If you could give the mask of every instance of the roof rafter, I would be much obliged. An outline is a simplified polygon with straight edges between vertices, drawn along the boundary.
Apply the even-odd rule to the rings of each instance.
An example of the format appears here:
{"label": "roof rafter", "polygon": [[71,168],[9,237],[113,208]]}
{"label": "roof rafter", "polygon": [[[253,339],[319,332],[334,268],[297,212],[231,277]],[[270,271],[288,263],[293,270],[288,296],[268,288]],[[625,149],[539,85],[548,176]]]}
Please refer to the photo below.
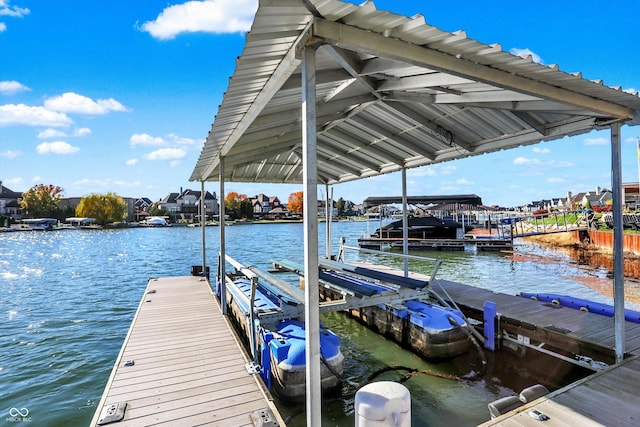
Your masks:
{"label": "roof rafter", "polygon": [[336,22],[315,18],[313,22],[313,34],[317,37],[321,37],[327,42],[343,48],[399,60],[408,63],[420,66],[444,71],[450,74],[525,93],[542,98],[551,99],[603,114],[609,117],[625,120],[633,119],[633,114],[629,108],[602,100],[589,97],[585,95],[520,76],[492,67],[457,58],[448,54],[421,46],[412,44],[396,39]]}

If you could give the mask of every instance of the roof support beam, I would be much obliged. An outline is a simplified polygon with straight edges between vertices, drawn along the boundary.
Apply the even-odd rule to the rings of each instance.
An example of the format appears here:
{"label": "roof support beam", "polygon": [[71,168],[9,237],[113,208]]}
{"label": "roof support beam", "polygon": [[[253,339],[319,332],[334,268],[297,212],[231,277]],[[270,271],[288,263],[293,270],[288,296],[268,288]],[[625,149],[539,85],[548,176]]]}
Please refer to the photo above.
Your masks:
{"label": "roof support beam", "polygon": [[616,104],[597,99],[571,91],[510,73],[501,70],[463,59],[459,59],[453,56],[421,46],[413,44],[343,24],[316,18],[313,23],[313,32],[316,37],[322,38],[328,43],[350,50],[367,53],[372,55],[394,59],[419,66],[442,71],[457,76],[528,94],[537,97],[554,100],[561,103],[574,105],[610,117],[618,118],[624,120],[633,119],[633,114],[629,108]]}
{"label": "roof support beam", "polygon": [[360,75],[360,64],[350,55],[342,49],[338,47],[329,44],[322,47],[336,60],[336,62],[354,78],[363,84],[372,95],[379,99],[381,98],[377,91],[375,82],[368,77]]}
{"label": "roof support beam", "polygon": [[[232,133],[227,137],[226,141],[221,141],[218,155],[208,166],[200,178],[200,180],[206,180],[218,165],[220,156],[225,156],[268,103],[283,84],[295,71],[301,62],[296,56],[296,49],[298,45],[308,39],[310,35],[307,31],[303,31],[300,35],[299,39],[288,52],[273,72],[269,79],[265,84],[260,92],[255,98],[243,118],[237,125]],[[210,143],[209,138],[207,138],[207,143]]]}
{"label": "roof support beam", "polygon": [[[405,148],[405,149],[419,154],[432,160],[436,157],[433,151],[425,149],[419,142],[415,143],[409,141],[402,136],[413,129],[412,128],[406,129],[396,133],[391,133],[383,127],[364,119],[355,116],[351,121],[361,126],[368,131],[379,135],[379,140],[386,140]],[[421,125],[416,126],[421,128]]]}
{"label": "roof support beam", "polygon": [[373,144],[369,144],[344,133],[343,131],[335,129],[331,129],[322,132],[321,137],[328,137],[338,141],[341,141],[345,144],[349,144],[356,145],[364,150],[368,151],[373,155],[378,156],[379,158],[391,163],[394,163],[400,166],[404,164],[404,159],[384,150],[379,149]]}
{"label": "roof support beam", "polygon": [[332,153],[336,156],[345,157],[349,157],[351,162],[363,168],[374,170],[379,170],[379,165],[363,154],[360,149],[356,148],[345,147],[343,144],[336,144],[334,140],[330,138],[322,137],[325,135],[318,135],[319,145],[322,149]]}
{"label": "roof support beam", "polygon": [[426,128],[437,135],[440,135],[443,129],[453,135],[454,140],[453,142],[460,147],[468,151],[473,151],[472,144],[468,141],[464,140],[458,135],[420,115],[406,106],[401,102],[394,102],[389,105],[398,112],[413,120],[417,123]]}

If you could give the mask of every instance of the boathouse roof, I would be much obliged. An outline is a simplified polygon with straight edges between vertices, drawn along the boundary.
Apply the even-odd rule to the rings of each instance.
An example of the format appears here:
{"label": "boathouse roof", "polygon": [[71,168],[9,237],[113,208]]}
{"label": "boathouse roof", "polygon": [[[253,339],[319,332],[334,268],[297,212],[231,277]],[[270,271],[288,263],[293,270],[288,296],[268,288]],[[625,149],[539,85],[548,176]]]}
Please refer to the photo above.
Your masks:
{"label": "boathouse roof", "polygon": [[[457,195],[413,196],[407,196],[407,203],[411,205],[424,205],[447,204],[455,204],[477,206],[482,205],[482,201],[480,197],[474,194],[469,194],[465,195]],[[393,196],[383,197],[368,197],[362,202],[365,208],[373,206],[402,203],[402,196]]]}
{"label": "boathouse roof", "polygon": [[467,37],[464,31],[450,33],[429,25],[421,15],[409,17],[377,9],[373,2],[356,5],[337,0],[287,0],[260,3],[244,47],[190,180],[195,181],[219,181],[219,156],[224,156],[225,181],[302,183],[301,52],[305,45],[317,45],[316,62],[318,184],[333,184],[424,165],[433,164],[587,132],[620,121],[633,126],[640,124],[640,97],[581,77],[581,73],[566,73],[554,65],[548,66],[505,52],[499,44],[486,45]]}

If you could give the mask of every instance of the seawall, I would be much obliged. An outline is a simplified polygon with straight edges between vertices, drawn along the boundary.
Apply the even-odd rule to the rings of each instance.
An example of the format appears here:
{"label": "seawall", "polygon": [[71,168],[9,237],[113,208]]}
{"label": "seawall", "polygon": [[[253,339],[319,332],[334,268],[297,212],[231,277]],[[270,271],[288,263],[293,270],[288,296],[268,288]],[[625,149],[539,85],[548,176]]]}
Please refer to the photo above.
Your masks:
{"label": "seawall", "polygon": [[[612,251],[613,245],[613,231],[588,230],[588,236],[590,244],[609,251]],[[632,252],[637,255],[640,255],[640,234],[634,233],[623,233],[623,244],[625,252]],[[585,232],[577,231],[573,231],[572,233],[576,241],[585,241]]]}

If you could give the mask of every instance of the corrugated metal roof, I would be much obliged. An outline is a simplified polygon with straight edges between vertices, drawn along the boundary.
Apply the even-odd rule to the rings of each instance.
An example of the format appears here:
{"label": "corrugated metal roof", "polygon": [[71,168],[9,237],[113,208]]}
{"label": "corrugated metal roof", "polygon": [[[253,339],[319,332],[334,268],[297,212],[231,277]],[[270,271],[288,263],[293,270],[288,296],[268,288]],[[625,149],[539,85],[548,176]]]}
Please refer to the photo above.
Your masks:
{"label": "corrugated metal roof", "polygon": [[219,156],[225,157],[225,180],[256,182],[302,182],[301,49],[307,42],[316,45],[318,182],[332,184],[509,148],[586,132],[621,120],[630,125],[640,125],[640,97],[559,70],[557,66],[545,66],[503,51],[500,45],[486,45],[466,37],[464,31],[449,33],[427,24],[422,16],[408,17],[377,9],[373,2],[356,5],[336,0],[261,0],[251,30],[200,156],[191,176],[191,181],[218,181]]}

